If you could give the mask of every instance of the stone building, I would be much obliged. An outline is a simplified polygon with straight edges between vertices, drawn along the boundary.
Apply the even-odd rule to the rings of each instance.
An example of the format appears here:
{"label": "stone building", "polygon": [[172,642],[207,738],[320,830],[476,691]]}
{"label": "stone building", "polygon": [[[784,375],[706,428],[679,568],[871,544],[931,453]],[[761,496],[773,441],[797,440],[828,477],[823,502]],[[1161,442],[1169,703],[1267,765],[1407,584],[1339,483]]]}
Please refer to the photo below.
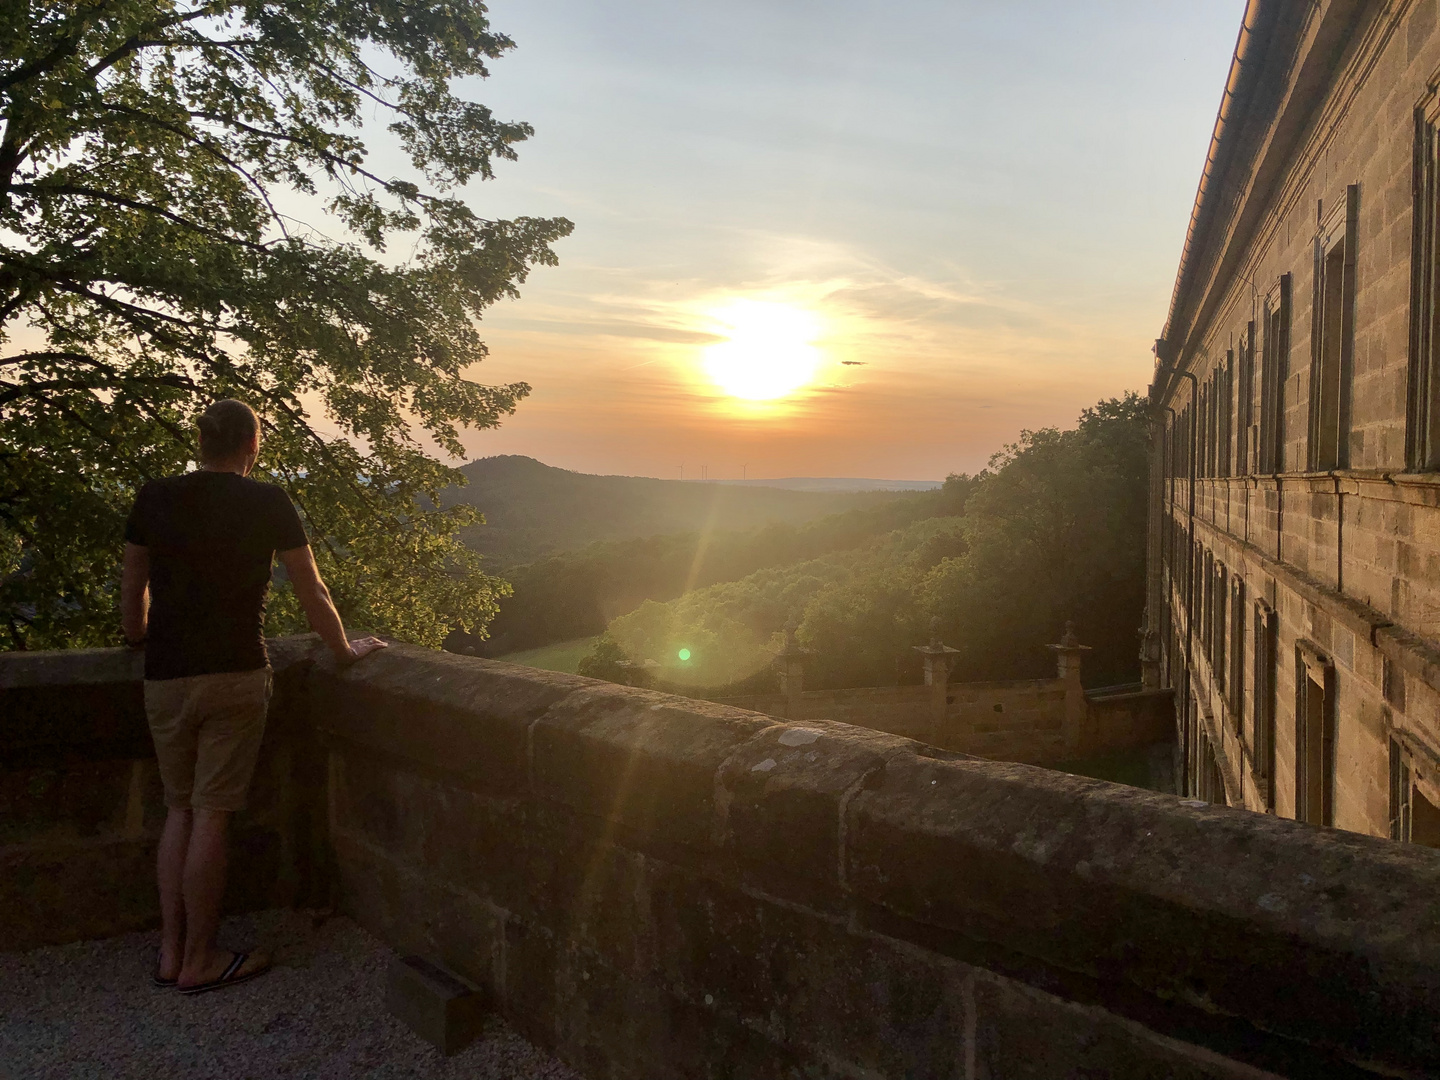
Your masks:
{"label": "stone building", "polygon": [[1440,846],[1440,264],[1440,14],[1436,1],[1252,0],[1247,7],[1190,223],[1150,397],[1156,408],[1150,543],[1150,589],[1144,657],[1149,681],[1176,689],[1182,791],[1191,796],[1368,834]]}

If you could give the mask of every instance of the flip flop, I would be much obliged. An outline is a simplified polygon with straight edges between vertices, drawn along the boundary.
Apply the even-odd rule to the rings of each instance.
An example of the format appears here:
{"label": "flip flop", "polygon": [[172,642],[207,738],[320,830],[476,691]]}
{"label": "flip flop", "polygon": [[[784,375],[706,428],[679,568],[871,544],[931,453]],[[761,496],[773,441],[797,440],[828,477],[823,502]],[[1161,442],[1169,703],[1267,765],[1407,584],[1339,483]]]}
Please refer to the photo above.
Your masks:
{"label": "flip flop", "polygon": [[157,988],[166,989],[175,987],[178,983],[178,978],[167,979],[161,976],[159,972],[159,951],[156,949],[156,964],[155,969],[152,975],[152,985]]}
{"label": "flip flop", "polygon": [[233,953],[232,961],[217,979],[203,983],[179,987],[177,992],[187,995],[203,993],[243,983],[269,970],[269,963],[241,975],[240,971],[251,954],[245,953]]}

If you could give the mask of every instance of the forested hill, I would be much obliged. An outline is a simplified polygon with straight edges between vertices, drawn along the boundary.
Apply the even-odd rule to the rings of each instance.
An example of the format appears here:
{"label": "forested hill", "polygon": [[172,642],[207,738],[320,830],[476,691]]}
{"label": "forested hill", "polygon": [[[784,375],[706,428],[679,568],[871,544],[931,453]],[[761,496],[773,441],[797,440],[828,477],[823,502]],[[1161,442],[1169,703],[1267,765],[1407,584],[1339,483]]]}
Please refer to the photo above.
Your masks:
{"label": "forested hill", "polygon": [[447,647],[493,657],[602,633],[613,618],[631,611],[647,600],[670,600],[690,590],[741,578],[765,567],[792,564],[859,547],[923,519],[960,513],[972,481],[966,477],[951,477],[941,490],[918,492],[795,525],[780,521],[758,529],[691,532],[599,542],[503,570],[504,577],[513,584],[513,595],[502,599],[487,641],[456,634]]}
{"label": "forested hill", "polygon": [[1089,686],[1128,682],[1138,675],[1136,637],[1144,603],[1149,414],[1146,399],[1131,393],[1084,410],[1075,429],[1028,431],[996,455],[982,475],[950,481],[957,497],[933,505],[931,517],[903,522],[858,544],[864,530],[845,530],[847,543],[792,545],[793,562],[777,557],[743,577],[679,592],[666,603],[652,598],[613,620],[580,672],[627,679],[634,673],[618,666],[619,659],[655,661],[661,683],[719,690],[763,679],[773,688],[772,658],[783,644],[786,622],[797,620],[799,644],[814,650],[806,669],[807,686],[880,686],[916,676],[913,646],[927,640],[932,617],[946,643],[958,649],[954,678],[960,681],[1041,677],[1054,671],[1054,658],[1045,648],[1072,619],[1083,643],[1093,646],[1083,667]]}
{"label": "forested hill", "polygon": [[464,502],[479,507],[487,521],[460,533],[466,545],[495,560],[487,569],[500,569],[602,541],[612,541],[669,534],[746,531],[773,524],[800,524],[820,517],[909,496],[893,492],[808,492],[756,486],[585,474],[552,467],[528,457],[509,455],[479,459],[461,468],[469,485],[444,492],[442,505]]}

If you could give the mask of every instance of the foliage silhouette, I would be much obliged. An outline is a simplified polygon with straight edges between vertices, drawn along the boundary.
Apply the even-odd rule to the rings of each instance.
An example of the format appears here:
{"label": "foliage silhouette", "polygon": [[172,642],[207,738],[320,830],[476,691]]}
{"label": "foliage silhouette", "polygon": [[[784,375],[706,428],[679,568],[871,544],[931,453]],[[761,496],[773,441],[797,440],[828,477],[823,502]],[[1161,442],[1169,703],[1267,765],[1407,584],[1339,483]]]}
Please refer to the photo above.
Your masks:
{"label": "foliage silhouette", "polygon": [[[453,79],[481,75],[513,42],[489,28],[482,3],[433,0],[299,0],[291,3],[143,0],[82,4],[37,1],[0,6],[0,573],[0,616],[13,648],[95,644],[119,633],[114,593],[123,517],[137,487],[149,478],[182,471],[196,454],[189,421],[209,400],[236,395],[258,408],[266,430],[261,469],[287,488],[306,518],[319,562],[348,623],[436,644],[451,625],[482,633],[505,586],[481,573],[477,557],[457,541],[456,530],[475,518],[471,507],[435,508],[435,495],[461,475],[423,453],[411,424],[458,457],[460,428],[493,426],[529,392],[526,385],[481,386],[464,375],[486,352],[474,324],[487,306],[516,292],[531,266],[555,261],[551,245],[572,230],[565,219],[486,220],[455,194],[532,133],[450,92]],[[369,168],[361,121],[380,113],[414,170],[414,179],[386,177]],[[271,605],[270,630],[297,626],[298,607],[286,592]],[[312,230],[290,214],[308,207],[343,239]],[[385,253],[391,240],[401,240],[402,259]],[[310,419],[323,409],[335,432]]]}

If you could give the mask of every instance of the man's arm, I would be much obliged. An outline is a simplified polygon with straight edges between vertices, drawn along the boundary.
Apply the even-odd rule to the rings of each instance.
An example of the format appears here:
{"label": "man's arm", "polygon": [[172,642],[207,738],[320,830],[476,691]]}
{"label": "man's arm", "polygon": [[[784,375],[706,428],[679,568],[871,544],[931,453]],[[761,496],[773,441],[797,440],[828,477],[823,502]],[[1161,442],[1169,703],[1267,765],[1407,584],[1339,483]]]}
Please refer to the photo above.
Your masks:
{"label": "man's arm", "polygon": [[121,588],[121,611],[123,632],[127,642],[136,647],[143,642],[147,634],[149,597],[149,556],[147,547],[127,541],[124,548]]}
{"label": "man's arm", "polygon": [[303,608],[310,624],[342,664],[351,663],[372,652],[386,647],[387,643],[375,637],[358,638],[352,641],[347,639],[342,622],[326,586],[320,576],[309,545],[278,552],[293,589]]}

